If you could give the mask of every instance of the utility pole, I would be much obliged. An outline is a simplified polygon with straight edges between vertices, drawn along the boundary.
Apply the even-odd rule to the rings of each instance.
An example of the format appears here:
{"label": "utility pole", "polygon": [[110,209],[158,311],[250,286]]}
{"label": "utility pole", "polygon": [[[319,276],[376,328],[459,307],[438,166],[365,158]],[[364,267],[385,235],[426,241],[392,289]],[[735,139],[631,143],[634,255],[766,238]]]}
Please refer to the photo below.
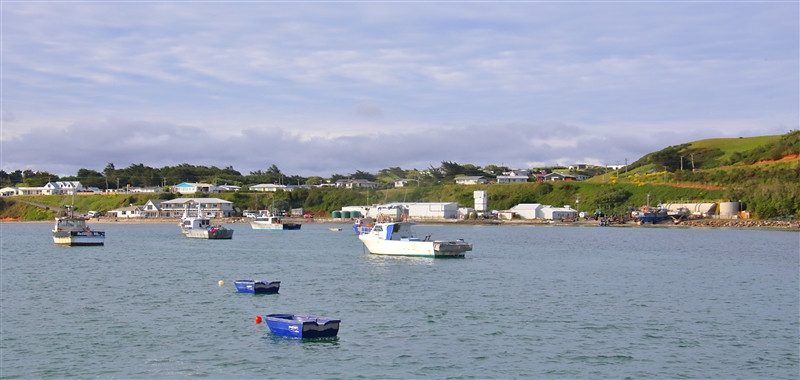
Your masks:
{"label": "utility pole", "polygon": [[627,165],[628,167],[627,160],[629,159],[625,158],[625,173],[627,177]]}
{"label": "utility pole", "polygon": [[116,178],[117,182],[116,190],[118,191],[119,189],[119,177]]}
{"label": "utility pole", "polygon": [[685,156],[680,156],[681,167],[681,171],[685,170],[683,168],[683,157]]}
{"label": "utility pole", "polygon": [[693,158],[693,154],[691,154],[692,172],[693,171],[694,173],[695,169]]}

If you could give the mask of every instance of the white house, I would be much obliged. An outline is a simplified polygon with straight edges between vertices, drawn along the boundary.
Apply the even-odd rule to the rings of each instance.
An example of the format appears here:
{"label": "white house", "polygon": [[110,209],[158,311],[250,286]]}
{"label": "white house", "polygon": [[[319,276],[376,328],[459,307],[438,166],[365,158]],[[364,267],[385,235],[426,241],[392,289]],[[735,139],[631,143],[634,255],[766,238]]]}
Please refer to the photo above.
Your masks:
{"label": "white house", "polygon": [[512,183],[523,183],[528,182],[528,177],[526,176],[506,175],[500,175],[502,176],[497,176],[497,184]]}
{"label": "white house", "polygon": [[17,195],[18,193],[18,188],[14,187],[7,187],[0,189],[0,196],[10,196]]}
{"label": "white house", "polygon": [[128,190],[132,193],[160,193],[162,192],[162,188],[158,186],[152,186],[148,187],[132,187]]}
{"label": "white house", "polygon": [[225,191],[238,191],[242,188],[240,186],[224,184],[225,185],[220,185],[218,186],[219,188],[224,190]]}
{"label": "white house", "polygon": [[222,193],[224,190],[219,187],[212,184],[202,183],[185,183],[173,186],[173,191],[182,194],[193,194],[198,192],[207,193]]}
{"label": "white house", "polygon": [[161,216],[161,204],[164,200],[155,199],[151,199],[142,207],[141,216],[148,218],[156,218]]}
{"label": "white house", "polygon": [[350,189],[357,188],[377,188],[380,186],[375,182],[364,179],[341,179],[337,180],[335,186],[338,187],[342,187]]}
{"label": "white house", "polygon": [[108,211],[108,216],[118,218],[138,218],[142,217],[142,206],[135,206],[131,205],[131,206],[119,208]]}
{"label": "white house", "polygon": [[461,176],[455,178],[455,183],[458,184],[466,185],[481,184],[486,183],[486,181],[485,177],[481,176]]}
{"label": "white house", "polygon": [[254,191],[270,192],[274,192],[278,190],[288,191],[292,191],[298,188],[304,188],[308,189],[312,188],[308,185],[292,185],[270,184],[260,184],[254,185],[249,187],[249,190]]}
{"label": "white house", "polygon": [[202,216],[215,217],[230,217],[234,215],[233,202],[228,201],[216,198],[177,198],[170,200],[164,201],[160,203],[162,217],[167,217],[174,218],[183,216],[185,210],[189,210],[196,211],[199,204],[202,211]]}
{"label": "white house", "polygon": [[399,178],[394,180],[394,186],[397,187],[403,187],[407,185],[409,181],[409,179],[401,179]]}
{"label": "white house", "polygon": [[394,218],[400,217],[405,213],[412,219],[457,219],[463,213],[459,212],[458,203],[454,202],[394,202],[390,203],[370,206],[351,206],[343,207],[342,211],[358,212],[363,216],[377,218],[381,215]]}

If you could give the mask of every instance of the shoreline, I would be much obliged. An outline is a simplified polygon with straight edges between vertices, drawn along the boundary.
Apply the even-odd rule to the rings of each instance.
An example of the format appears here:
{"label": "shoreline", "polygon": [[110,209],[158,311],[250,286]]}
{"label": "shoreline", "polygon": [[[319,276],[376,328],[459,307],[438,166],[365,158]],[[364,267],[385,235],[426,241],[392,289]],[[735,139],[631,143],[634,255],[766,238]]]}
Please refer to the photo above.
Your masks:
{"label": "shoreline", "polygon": [[[601,227],[673,228],[748,228],[783,230],[800,230],[800,222],[794,221],[769,221],[742,219],[699,219],[684,221],[677,224],[669,222],[652,225],[652,224],[639,225],[631,220],[621,223],[613,223]],[[494,219],[472,220],[430,219],[422,219],[420,220],[410,220],[421,225],[473,225],[496,226],[567,226],[600,227],[600,222],[592,219],[573,221],[530,220],[498,220]],[[180,218],[114,218],[102,217],[89,219],[86,224],[179,224]],[[326,224],[351,226],[355,219],[316,218],[312,219],[298,218],[283,218],[284,222],[304,224]],[[224,225],[229,224],[246,224],[250,221],[245,218],[212,218],[212,223]],[[0,224],[52,224],[51,220],[35,221],[8,219],[0,219]]]}

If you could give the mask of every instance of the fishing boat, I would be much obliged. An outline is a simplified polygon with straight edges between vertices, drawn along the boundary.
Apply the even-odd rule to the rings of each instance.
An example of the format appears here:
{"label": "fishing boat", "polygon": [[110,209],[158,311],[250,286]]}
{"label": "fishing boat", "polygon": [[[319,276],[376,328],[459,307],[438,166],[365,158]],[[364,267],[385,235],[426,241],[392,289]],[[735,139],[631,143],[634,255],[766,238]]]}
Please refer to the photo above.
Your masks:
{"label": "fishing boat", "polygon": [[264,319],[270,330],[274,334],[294,338],[319,338],[334,337],[338,335],[339,326],[341,321],[337,319],[324,318],[310,315],[288,314],[268,314]]}
{"label": "fishing boat", "polygon": [[300,230],[302,224],[296,223],[283,223],[280,217],[274,216],[259,216],[254,220],[250,222],[252,229],[257,230]]}
{"label": "fishing boat", "polygon": [[411,227],[417,223],[408,221],[403,217],[401,222],[379,222],[370,227],[366,224],[356,229],[359,238],[371,254],[384,255],[428,257],[437,258],[463,258],[466,252],[472,250],[472,244],[460,239],[454,241],[440,240],[431,240],[429,234],[423,239],[417,238]]}
{"label": "fishing boat", "polygon": [[234,231],[233,229],[228,229],[225,227],[212,224],[210,218],[202,216],[201,206],[198,203],[198,208],[196,214],[192,216],[189,215],[189,208],[186,209],[179,225],[183,234],[189,238],[208,239],[232,239]]}
{"label": "fishing boat", "polygon": [[234,283],[238,291],[245,293],[261,294],[278,293],[280,286],[280,281],[252,280],[235,280]]}
{"label": "fishing boat", "polygon": [[66,216],[55,218],[55,225],[53,231],[53,240],[56,245],[69,246],[103,246],[105,238],[105,231],[91,230],[86,224],[87,218],[74,216],[73,206],[65,206],[66,210]]}

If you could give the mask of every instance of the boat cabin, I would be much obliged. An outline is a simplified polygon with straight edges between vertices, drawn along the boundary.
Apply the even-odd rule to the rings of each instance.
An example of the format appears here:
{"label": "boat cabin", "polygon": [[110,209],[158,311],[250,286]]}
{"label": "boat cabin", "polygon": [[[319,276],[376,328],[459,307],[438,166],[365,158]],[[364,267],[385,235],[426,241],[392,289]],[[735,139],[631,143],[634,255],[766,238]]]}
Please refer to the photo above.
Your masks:
{"label": "boat cabin", "polygon": [[60,230],[73,230],[77,231],[86,229],[86,220],[78,218],[58,218],[56,224],[56,228]]}
{"label": "boat cabin", "polygon": [[411,229],[411,226],[417,223],[407,222],[400,222],[396,223],[379,223],[374,226],[369,234],[382,240],[394,240],[415,241],[419,240]]}
{"label": "boat cabin", "polygon": [[182,227],[185,229],[206,229],[211,227],[211,223],[210,219],[206,218],[190,218],[183,221]]}

